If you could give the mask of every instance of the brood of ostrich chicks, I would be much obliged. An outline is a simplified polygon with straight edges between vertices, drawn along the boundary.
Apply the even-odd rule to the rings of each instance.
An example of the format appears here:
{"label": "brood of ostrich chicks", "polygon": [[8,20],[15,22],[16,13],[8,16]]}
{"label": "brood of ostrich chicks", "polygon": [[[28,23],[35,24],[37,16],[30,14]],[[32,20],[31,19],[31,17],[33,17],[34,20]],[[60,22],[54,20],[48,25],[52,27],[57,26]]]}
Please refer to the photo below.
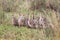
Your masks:
{"label": "brood of ostrich chicks", "polygon": [[28,17],[22,14],[21,16],[20,14],[18,19],[17,20],[15,16],[12,16],[12,24],[15,26],[20,26],[18,27],[25,26],[31,28],[43,28],[43,29],[48,27],[52,27],[52,25],[51,25],[49,20],[45,17],[43,15],[37,16],[39,17],[34,16],[34,15],[33,13],[32,18],[30,17]]}

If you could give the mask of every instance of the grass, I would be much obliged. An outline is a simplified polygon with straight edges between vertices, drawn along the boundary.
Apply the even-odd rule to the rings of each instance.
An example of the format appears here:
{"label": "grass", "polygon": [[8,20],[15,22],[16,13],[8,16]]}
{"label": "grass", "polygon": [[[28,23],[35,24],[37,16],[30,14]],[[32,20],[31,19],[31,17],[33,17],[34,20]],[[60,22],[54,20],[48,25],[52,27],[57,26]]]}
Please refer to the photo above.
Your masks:
{"label": "grass", "polygon": [[[11,16],[12,14],[15,14],[15,16],[18,16],[18,13],[15,13],[15,12],[5,13],[6,18],[5,19],[2,25],[0,25],[0,40],[59,40],[60,37],[59,36],[60,30],[59,30],[60,28],[58,29],[58,28],[56,28],[56,26],[54,28],[56,28],[56,29],[52,29],[53,28],[41,29],[40,31],[39,29],[31,29],[31,28],[27,28],[27,27],[20,27],[19,29],[18,26],[15,27],[15,26],[11,25]],[[35,15],[39,16],[40,14],[43,14],[44,15],[44,13],[47,13],[45,14],[46,17],[51,20],[51,23],[56,24],[57,23],[57,19],[56,18],[55,12],[50,10],[48,10],[48,12],[47,12],[45,10],[43,12],[34,11]],[[27,12],[27,11],[25,11],[21,13],[30,13],[30,16],[33,13],[33,11],[29,11]],[[55,18],[56,20],[54,20]],[[57,33],[56,33],[57,30]],[[52,13],[54,13],[52,14]],[[25,9],[24,9],[25,10]],[[54,15],[54,16],[53,16]],[[58,29],[58,30],[57,29]]]}
{"label": "grass", "polygon": [[[45,29],[38,30],[40,29],[33,29],[25,27],[20,27],[19,29],[17,25],[16,27],[12,25],[11,24],[11,15],[14,14],[17,16],[18,16],[18,13],[12,12],[10,13],[5,13],[6,18],[5,19],[2,25],[0,25],[0,40],[59,40],[58,35],[59,37],[59,33],[60,31],[56,30],[56,29],[49,28]],[[44,13],[42,12],[34,11],[35,14],[38,16],[38,15],[43,13],[43,16],[45,12],[48,14],[45,14],[46,18],[48,15],[48,19],[50,19],[52,23],[56,24],[57,21],[56,16],[54,12],[49,10],[47,11],[49,12],[46,12],[44,9]],[[32,10],[32,12],[30,11],[28,12],[29,14],[30,12],[30,16],[33,12]],[[22,13],[27,13],[27,10],[26,12],[25,10],[25,12]],[[55,16],[53,16],[54,13]],[[55,18],[56,20],[54,20]],[[55,32],[57,31],[57,33]],[[52,13],[53,13],[53,14],[52,15]]]}
{"label": "grass", "polygon": [[[12,12],[5,12],[5,11],[3,11],[3,8],[4,6],[2,7],[3,4],[2,5],[0,5],[0,20],[3,20],[2,22],[4,23],[2,25],[0,25],[0,40],[60,40],[60,26],[57,25],[60,25],[60,22],[58,23],[58,18],[56,17],[57,12],[53,11],[49,9],[47,10],[44,5],[43,7],[41,6],[42,8],[40,8],[40,10],[35,10],[35,11],[29,10],[28,7],[25,7],[29,5],[24,4],[24,2],[21,2],[21,4],[19,4],[20,2],[17,1],[14,4],[19,8],[16,9],[16,11],[12,9],[10,11]],[[22,13],[25,14],[25,15],[29,13],[30,16],[32,15],[33,12],[36,16],[39,16],[41,14],[45,15],[48,18],[48,20],[50,20],[52,25],[53,24],[54,25],[54,28],[53,29],[52,28],[41,29],[41,30],[40,29],[31,29],[31,28],[27,28],[27,27],[20,27],[19,29],[18,26],[15,27],[15,26],[11,25],[11,17],[12,15],[15,15],[17,18],[19,13]],[[55,5],[58,8],[57,10],[60,10],[60,7],[59,7],[60,5],[59,5],[60,4],[60,1],[59,0],[53,0],[53,1],[51,0],[52,2],[50,3],[55,4],[53,6]],[[11,3],[10,2],[12,2],[12,0],[11,1],[10,0],[7,0],[10,4],[6,4],[8,7],[10,5],[12,6],[10,8],[15,8],[15,6]],[[2,19],[1,18],[3,18],[3,13],[4,13],[5,17],[4,17],[4,20]],[[45,4],[42,0],[43,4]],[[58,12],[58,15],[60,15]],[[25,0],[23,0],[23,1],[25,1]],[[5,8],[7,8],[6,6]],[[44,0],[47,1],[47,0]],[[19,2],[17,3],[17,2]],[[59,18],[60,19],[60,17]],[[22,0],[21,0],[22,1]],[[1,2],[1,1],[0,1]],[[54,2],[55,1],[55,2]],[[53,2],[54,2],[54,3]],[[12,5],[11,4],[12,4]],[[26,6],[25,5],[26,5]],[[33,6],[33,5],[32,5]],[[46,9],[46,10],[45,9]],[[7,11],[8,11],[8,10]],[[13,12],[12,11],[13,11]],[[60,20],[59,21],[60,21]]]}
{"label": "grass", "polygon": [[[42,30],[36,29],[31,29],[26,27],[22,27],[18,28],[16,25],[16,27],[9,25],[10,26],[4,25],[5,26],[1,25],[0,28],[0,40],[49,40],[51,39],[51,37],[48,37],[48,39],[44,33],[44,32],[43,28]],[[50,38],[50,39],[49,39],[49,38]]]}

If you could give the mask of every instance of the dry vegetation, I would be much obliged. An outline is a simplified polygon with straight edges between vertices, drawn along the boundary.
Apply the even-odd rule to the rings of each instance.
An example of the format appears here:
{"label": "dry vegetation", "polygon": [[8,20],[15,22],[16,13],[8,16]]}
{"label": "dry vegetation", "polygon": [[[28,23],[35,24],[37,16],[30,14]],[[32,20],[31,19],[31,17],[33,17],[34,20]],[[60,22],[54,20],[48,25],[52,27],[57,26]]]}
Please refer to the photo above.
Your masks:
{"label": "dry vegetation", "polygon": [[[60,0],[0,0],[0,40],[60,40]],[[35,17],[41,16],[39,15],[42,14],[42,16],[46,17],[50,23],[53,27],[54,28],[48,27],[44,29],[34,29],[28,28],[25,26],[20,27],[12,25],[11,21],[12,17],[12,15],[15,15],[18,20],[19,15],[18,17],[19,14],[24,14],[26,16],[30,16],[32,19],[32,15],[34,12]],[[46,24],[48,24],[47,22]]]}

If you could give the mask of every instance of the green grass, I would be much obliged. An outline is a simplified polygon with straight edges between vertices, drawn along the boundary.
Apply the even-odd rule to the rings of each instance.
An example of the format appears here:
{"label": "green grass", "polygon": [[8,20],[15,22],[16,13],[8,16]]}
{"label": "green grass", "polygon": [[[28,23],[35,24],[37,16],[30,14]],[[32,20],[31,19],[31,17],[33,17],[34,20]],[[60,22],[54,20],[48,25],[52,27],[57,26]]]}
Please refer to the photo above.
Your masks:
{"label": "green grass", "polygon": [[[14,13],[10,12],[12,13],[5,13],[6,18],[3,23],[4,24],[0,25],[0,40],[53,40],[54,38],[53,39],[54,35],[53,33],[54,33],[52,29],[51,28],[45,29],[40,29],[42,30],[37,29],[33,29],[25,27],[20,27],[19,29],[17,25],[16,27],[11,25],[11,15],[15,13],[13,12]],[[41,13],[42,15],[42,12],[35,11],[34,12],[37,16]],[[47,15],[51,18],[50,16],[52,15],[49,15],[53,13],[52,11],[50,14],[50,11],[46,12],[49,13],[45,15],[47,16]],[[30,16],[33,12],[34,11],[31,12],[30,10],[29,12],[28,10],[28,14],[30,12]],[[18,16],[18,13],[16,13],[16,16]],[[23,11],[24,14],[26,12],[27,13],[27,12],[26,10],[24,13]],[[43,15],[45,13],[44,11]],[[55,32],[56,32],[56,31],[55,30]]]}
{"label": "green grass", "polygon": [[10,26],[4,25],[5,26],[1,25],[0,26],[0,40],[51,40],[49,37],[47,38],[44,33],[44,32],[43,28],[42,30],[37,29],[33,29],[25,27],[20,27],[19,29],[16,25],[16,28],[15,26],[11,26],[10,24]]}
{"label": "green grass", "polygon": [[[6,18],[5,19],[3,22],[3,25],[0,25],[0,40],[53,40],[54,38],[54,34],[53,29],[49,28],[45,29],[38,30],[40,29],[33,29],[25,27],[20,27],[19,29],[17,25],[16,27],[11,25],[11,15],[14,14],[17,16],[18,16],[18,13],[12,12],[10,13],[5,13]],[[47,11],[49,12],[45,12],[45,11],[44,9],[44,13],[43,12],[35,11],[34,12],[38,17],[41,13],[42,14],[46,13],[45,16],[47,17],[47,15],[49,19],[52,20],[52,15],[51,17],[52,13],[55,13],[49,10]],[[22,11],[22,13],[30,13],[30,16],[33,12],[34,11],[27,11],[29,12],[26,11]],[[53,23],[57,21],[57,19],[56,21],[52,22],[54,21],[50,21]],[[56,36],[58,34],[59,36],[58,32],[57,34],[55,30]],[[54,16],[53,15],[53,19],[56,19]],[[57,31],[59,32],[58,29]],[[24,10],[25,10],[25,9],[24,8]],[[58,38],[58,37],[57,36],[57,38]]]}

